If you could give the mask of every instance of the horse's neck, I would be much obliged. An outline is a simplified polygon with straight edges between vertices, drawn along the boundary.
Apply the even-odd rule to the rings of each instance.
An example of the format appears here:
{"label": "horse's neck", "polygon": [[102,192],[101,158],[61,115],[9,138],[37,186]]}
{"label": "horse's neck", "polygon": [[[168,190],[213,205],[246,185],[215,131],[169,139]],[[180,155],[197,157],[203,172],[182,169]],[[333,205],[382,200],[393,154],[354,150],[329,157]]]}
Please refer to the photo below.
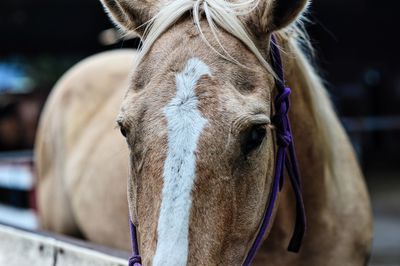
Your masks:
{"label": "horse's neck", "polygon": [[[313,213],[322,213],[326,208],[329,203],[328,196],[331,184],[333,181],[332,170],[333,151],[331,145],[326,145],[326,138],[324,130],[321,126],[320,121],[328,117],[335,120],[330,126],[330,130],[337,132],[341,131],[340,125],[337,122],[335,114],[324,93],[317,95],[315,90],[324,88],[311,88],[312,84],[303,67],[296,57],[289,54],[285,60],[288,67],[287,80],[287,84],[292,90],[291,101],[290,120],[293,132],[297,156],[302,180],[303,194],[306,210],[313,210]],[[295,220],[294,200],[293,193],[288,178],[285,183],[285,188],[281,196],[279,207],[279,215],[277,223],[284,227],[288,231],[285,237],[288,242],[291,235],[292,226],[287,226],[288,223],[293,224]],[[317,107],[312,104],[316,101],[328,102],[323,112],[319,113]],[[288,243],[284,241],[284,246]]]}
{"label": "horse's neck", "polygon": [[[343,261],[354,260],[365,260],[364,254],[359,258],[355,254],[361,250],[368,251],[371,235],[371,218],[369,198],[364,181],[353,150],[345,132],[333,110],[329,100],[320,81],[304,58],[294,46],[294,51],[285,46],[284,62],[287,85],[292,88],[290,117],[302,181],[302,187],[307,219],[307,230],[299,256],[286,250],[294,227],[295,215],[295,201],[289,180],[285,180],[284,188],[279,197],[279,206],[271,232],[255,260],[254,265],[265,265],[266,260],[271,265],[297,265],[298,260],[302,260],[304,265],[345,265],[337,261],[326,263],[326,256],[316,255],[326,252],[336,252]],[[355,240],[359,241],[359,245],[354,245]]]}
{"label": "horse's neck", "polygon": [[[288,54],[285,59],[288,71],[287,74],[287,84],[292,90],[291,101],[290,120],[292,127],[298,160],[304,186],[304,193],[320,192],[328,188],[327,183],[333,166],[332,162],[333,156],[332,146],[327,144],[328,142],[324,126],[329,125],[329,129],[335,132],[342,130],[336,118],[336,116],[325,93],[318,93],[318,90],[322,90],[325,88],[314,88],[309,76],[297,56],[301,55],[292,55]],[[323,112],[319,112],[320,108],[314,104],[319,101],[327,104],[323,108]],[[326,193],[318,193],[318,202],[324,202],[323,197]],[[322,120],[326,125],[321,125]]]}

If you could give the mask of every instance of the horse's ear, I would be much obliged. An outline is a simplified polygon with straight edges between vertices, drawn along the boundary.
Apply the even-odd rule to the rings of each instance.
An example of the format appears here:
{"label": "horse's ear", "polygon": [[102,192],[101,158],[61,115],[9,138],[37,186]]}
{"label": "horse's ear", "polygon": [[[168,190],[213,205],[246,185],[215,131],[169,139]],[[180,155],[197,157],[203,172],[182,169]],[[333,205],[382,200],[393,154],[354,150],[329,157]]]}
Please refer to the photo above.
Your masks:
{"label": "horse's ear", "polygon": [[252,30],[255,30],[257,35],[269,34],[286,27],[298,19],[309,4],[310,0],[261,0],[257,8],[251,13],[248,21],[251,26]]}
{"label": "horse's ear", "polygon": [[124,31],[135,31],[140,35],[143,33],[144,27],[140,27],[148,21],[157,13],[156,6],[156,1],[149,0],[145,1],[141,0],[100,0],[109,16],[114,23],[120,28]]}
{"label": "horse's ear", "polygon": [[271,19],[268,24],[268,31],[271,32],[281,29],[287,26],[293,22],[297,20],[297,19],[303,12],[309,4],[309,0],[275,0],[270,10]]}

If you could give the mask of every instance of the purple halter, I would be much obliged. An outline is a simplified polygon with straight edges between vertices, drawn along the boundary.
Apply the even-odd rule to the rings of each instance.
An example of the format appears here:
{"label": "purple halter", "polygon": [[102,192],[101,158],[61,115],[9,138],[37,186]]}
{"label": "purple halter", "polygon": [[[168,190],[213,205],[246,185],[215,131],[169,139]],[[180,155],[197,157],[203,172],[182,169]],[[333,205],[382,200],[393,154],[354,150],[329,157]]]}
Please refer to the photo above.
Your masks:
{"label": "purple halter", "polygon": [[[272,35],[270,44],[271,46],[271,60],[272,66],[277,76],[276,82],[277,94],[274,102],[275,112],[272,121],[276,129],[276,136],[278,148],[273,181],[271,192],[263,219],[255,239],[242,266],[249,266],[253,260],[262,242],[263,237],[268,229],[277,197],[283,186],[285,165],[296,199],[296,219],[294,231],[287,250],[294,252],[298,252],[306,229],[306,220],[299,172],[292,135],[288,113],[290,107],[289,96],[291,92],[290,88],[286,87],[283,70],[283,66],[279,49],[276,43],[276,37]],[[137,237],[135,225],[130,220],[130,227],[132,250],[132,255],[129,259],[129,266],[141,266],[141,258],[139,254]]]}

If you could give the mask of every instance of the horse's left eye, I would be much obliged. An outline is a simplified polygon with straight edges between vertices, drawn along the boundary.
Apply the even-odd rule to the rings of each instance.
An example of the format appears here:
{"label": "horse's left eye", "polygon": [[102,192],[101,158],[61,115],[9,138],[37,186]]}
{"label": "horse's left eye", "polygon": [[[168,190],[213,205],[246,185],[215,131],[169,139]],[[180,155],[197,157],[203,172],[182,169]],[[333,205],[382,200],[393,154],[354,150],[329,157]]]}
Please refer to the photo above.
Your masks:
{"label": "horse's left eye", "polygon": [[266,135],[266,129],[265,125],[255,125],[246,133],[242,141],[242,152],[246,155],[248,154],[257,148],[261,145]]}

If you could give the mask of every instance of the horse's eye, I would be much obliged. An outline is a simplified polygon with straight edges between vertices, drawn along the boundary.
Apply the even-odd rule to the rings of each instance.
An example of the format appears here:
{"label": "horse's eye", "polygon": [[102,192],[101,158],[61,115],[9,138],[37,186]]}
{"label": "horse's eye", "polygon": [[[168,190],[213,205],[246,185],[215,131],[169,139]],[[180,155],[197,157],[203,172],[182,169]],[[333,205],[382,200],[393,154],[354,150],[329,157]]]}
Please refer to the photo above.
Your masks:
{"label": "horse's eye", "polygon": [[121,134],[126,138],[128,134],[128,132],[123,122],[119,120],[118,119],[117,123],[119,127],[120,131]]}
{"label": "horse's eye", "polygon": [[120,126],[120,131],[122,135],[126,138],[127,136],[127,132],[125,128],[121,127]]}
{"label": "horse's eye", "polygon": [[261,145],[266,135],[266,129],[265,125],[255,125],[246,133],[242,141],[242,150],[245,155],[249,154],[251,152],[257,148]]}

